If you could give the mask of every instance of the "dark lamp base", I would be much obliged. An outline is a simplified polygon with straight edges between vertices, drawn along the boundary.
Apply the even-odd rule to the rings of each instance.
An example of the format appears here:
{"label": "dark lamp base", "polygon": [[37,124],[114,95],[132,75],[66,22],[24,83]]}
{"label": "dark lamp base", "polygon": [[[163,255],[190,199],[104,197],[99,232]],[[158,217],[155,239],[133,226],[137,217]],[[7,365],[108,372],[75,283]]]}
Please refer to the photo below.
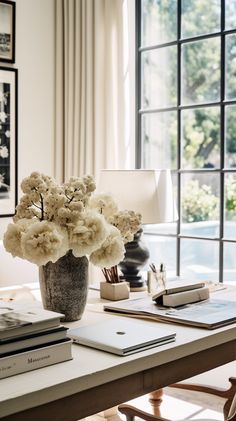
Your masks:
{"label": "dark lamp base", "polygon": [[144,291],[147,289],[146,282],[143,280],[141,276],[139,276],[127,274],[126,276],[119,276],[120,279],[124,281],[129,282],[130,286],[130,291]]}
{"label": "dark lamp base", "polygon": [[141,228],[134,236],[133,241],[125,244],[126,253],[123,261],[119,263],[119,267],[122,273],[121,277],[119,278],[128,282],[129,282],[131,291],[141,291],[146,290],[146,284],[142,277],[139,273],[140,271],[147,262],[149,258],[149,252],[145,244],[142,242],[141,238],[142,232]]}

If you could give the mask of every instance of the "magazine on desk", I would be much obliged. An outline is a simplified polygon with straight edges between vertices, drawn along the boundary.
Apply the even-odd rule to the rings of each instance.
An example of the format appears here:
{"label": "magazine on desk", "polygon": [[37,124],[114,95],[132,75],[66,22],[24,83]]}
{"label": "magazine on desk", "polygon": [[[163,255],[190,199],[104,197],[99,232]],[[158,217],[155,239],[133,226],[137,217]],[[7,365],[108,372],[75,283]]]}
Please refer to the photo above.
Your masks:
{"label": "magazine on desk", "polygon": [[160,321],[175,323],[199,327],[209,329],[213,329],[234,323],[236,322],[236,304],[234,301],[215,299],[211,299],[193,304],[190,304],[176,308],[168,308],[159,306],[154,302],[150,296],[143,298],[139,298],[128,300],[114,304],[104,305],[104,310],[107,311],[123,314],[147,317]]}

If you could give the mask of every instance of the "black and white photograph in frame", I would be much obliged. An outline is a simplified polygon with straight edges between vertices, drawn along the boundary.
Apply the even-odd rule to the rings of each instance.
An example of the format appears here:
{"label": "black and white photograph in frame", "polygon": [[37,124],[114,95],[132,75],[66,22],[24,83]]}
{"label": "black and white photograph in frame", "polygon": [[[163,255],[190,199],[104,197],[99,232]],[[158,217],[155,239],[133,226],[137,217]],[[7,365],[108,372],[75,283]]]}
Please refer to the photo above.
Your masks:
{"label": "black and white photograph in frame", "polygon": [[15,63],[15,2],[8,0],[0,1],[0,61],[4,62]]}
{"label": "black and white photograph in frame", "polygon": [[0,217],[14,215],[17,201],[17,69],[0,67]]}

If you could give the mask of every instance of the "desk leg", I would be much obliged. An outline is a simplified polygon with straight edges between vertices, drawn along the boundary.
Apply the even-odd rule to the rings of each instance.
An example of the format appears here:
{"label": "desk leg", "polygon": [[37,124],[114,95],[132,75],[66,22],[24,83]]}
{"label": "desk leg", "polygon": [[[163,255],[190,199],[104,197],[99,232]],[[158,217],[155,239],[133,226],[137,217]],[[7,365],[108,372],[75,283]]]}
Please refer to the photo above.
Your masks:
{"label": "desk leg", "polygon": [[152,407],[153,413],[154,416],[160,417],[161,415],[161,410],[160,408],[164,391],[163,389],[159,389],[149,393],[149,401]]}
{"label": "desk leg", "polygon": [[104,418],[106,419],[113,416],[117,416],[118,414],[118,406],[119,405],[115,406],[106,410],[103,411]]}

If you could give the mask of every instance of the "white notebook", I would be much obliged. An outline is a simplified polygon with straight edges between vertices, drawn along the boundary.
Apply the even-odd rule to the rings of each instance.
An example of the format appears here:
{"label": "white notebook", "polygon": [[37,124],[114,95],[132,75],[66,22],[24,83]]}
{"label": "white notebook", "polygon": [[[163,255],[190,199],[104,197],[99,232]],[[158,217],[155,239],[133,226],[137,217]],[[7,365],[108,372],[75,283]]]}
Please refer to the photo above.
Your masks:
{"label": "white notebook", "polygon": [[176,334],[167,328],[161,328],[153,323],[153,326],[147,325],[139,321],[131,321],[127,319],[121,319],[115,318],[109,320],[69,330],[68,335],[74,342],[83,345],[102,350],[122,356],[128,355],[151,348],[165,344],[174,341]]}

